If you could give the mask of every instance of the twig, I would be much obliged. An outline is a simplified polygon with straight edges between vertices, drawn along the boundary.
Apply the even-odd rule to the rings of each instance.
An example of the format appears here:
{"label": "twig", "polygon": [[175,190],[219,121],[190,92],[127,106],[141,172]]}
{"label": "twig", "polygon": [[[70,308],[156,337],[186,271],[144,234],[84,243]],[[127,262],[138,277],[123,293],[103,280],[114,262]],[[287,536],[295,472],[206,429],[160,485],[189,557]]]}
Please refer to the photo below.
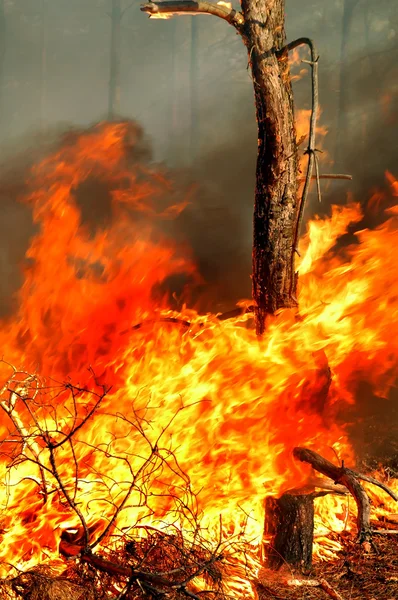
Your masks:
{"label": "twig", "polygon": [[[346,174],[319,174],[319,179],[332,180],[351,180],[353,179],[352,175]],[[301,183],[306,181],[305,177],[297,179],[299,180],[297,181]],[[317,176],[312,176],[311,179],[313,180],[317,179]]]}
{"label": "twig", "polygon": [[359,473],[356,473],[356,477],[361,480],[365,481],[374,485],[382,489],[388,494],[397,502],[398,502],[398,495],[385,484],[374,478],[370,476]]}
{"label": "twig", "polygon": [[334,600],[343,600],[343,598],[324,578],[320,578],[322,579],[319,579],[319,584],[321,588],[322,589]]}
{"label": "twig", "polygon": [[288,586],[297,587],[319,587],[329,595],[334,600],[344,600],[342,596],[323,578],[319,579],[307,579],[309,580],[301,579],[292,579],[287,581]]}

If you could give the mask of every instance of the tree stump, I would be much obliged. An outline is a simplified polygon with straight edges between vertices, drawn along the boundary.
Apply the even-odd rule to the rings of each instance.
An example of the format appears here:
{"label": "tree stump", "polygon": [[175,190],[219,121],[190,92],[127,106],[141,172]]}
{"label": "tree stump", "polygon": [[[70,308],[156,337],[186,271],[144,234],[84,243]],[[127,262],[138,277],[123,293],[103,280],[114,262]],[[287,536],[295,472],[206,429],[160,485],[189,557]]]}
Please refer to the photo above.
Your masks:
{"label": "tree stump", "polygon": [[273,569],[279,569],[285,562],[303,573],[307,573],[311,570],[314,527],[314,494],[296,495],[289,493],[285,493],[279,499],[267,497],[265,501],[266,515],[265,513],[264,535],[273,537],[267,553],[269,566]]}

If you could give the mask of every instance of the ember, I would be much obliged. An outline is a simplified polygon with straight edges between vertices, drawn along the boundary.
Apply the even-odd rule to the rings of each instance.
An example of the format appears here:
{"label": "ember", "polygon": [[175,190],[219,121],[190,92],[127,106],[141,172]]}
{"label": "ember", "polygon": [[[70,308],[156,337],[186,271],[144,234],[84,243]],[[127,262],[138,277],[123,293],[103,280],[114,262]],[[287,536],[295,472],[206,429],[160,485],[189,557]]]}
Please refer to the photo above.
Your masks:
{"label": "ember", "polygon": [[[301,244],[300,287],[300,315],[287,309],[269,320],[267,332],[259,341],[250,325],[250,312],[222,321],[215,314],[201,315],[188,306],[177,312],[154,292],[169,275],[197,273],[187,251],[161,233],[160,222],[183,211],[184,205],[166,206],[173,186],[165,174],[150,169],[137,158],[130,160],[140,131],[131,123],[102,124],[65,141],[61,148],[32,170],[26,202],[31,206],[39,230],[26,253],[29,261],[15,319],[3,323],[0,335],[4,360],[1,367],[2,509],[2,577],[12,581],[14,595],[40,582],[43,599],[52,585],[66,585],[70,598],[80,598],[82,581],[61,556],[80,557],[79,577],[90,581],[93,599],[102,585],[115,595],[122,593],[112,578],[117,569],[128,590],[195,597],[205,589],[220,590],[242,598],[254,595],[251,584],[260,566],[264,520],[264,498],[309,485],[311,469],[293,458],[295,446],[311,448],[336,464],[356,464],[348,435],[338,416],[343,404],[356,402],[357,382],[367,382],[379,397],[387,396],[397,377],[398,339],[396,266],[390,251],[398,241],[397,207],[388,209],[386,222],[374,230],[360,230],[361,208],[356,204],[333,208],[330,219],[313,219]],[[345,495],[328,496],[315,500],[315,552],[319,557],[335,555],[343,544],[329,533],[355,528],[355,506]],[[100,174],[112,197],[111,225],[91,231],[83,221],[76,196],[79,185]],[[371,489],[372,519],[395,512],[393,500],[382,490]],[[335,242],[357,223],[356,243],[339,253],[334,251]],[[392,197],[398,183],[388,174]],[[26,572],[15,580],[16,569]]]}

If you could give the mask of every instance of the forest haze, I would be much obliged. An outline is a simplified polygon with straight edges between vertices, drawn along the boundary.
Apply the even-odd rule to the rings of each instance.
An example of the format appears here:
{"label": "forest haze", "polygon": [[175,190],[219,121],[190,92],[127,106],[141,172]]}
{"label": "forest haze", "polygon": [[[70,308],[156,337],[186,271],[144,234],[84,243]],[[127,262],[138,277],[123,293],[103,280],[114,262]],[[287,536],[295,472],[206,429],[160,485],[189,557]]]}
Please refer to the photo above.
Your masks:
{"label": "forest haze", "polygon": [[[135,120],[143,129],[154,159],[172,168],[182,196],[190,183],[197,184],[195,200],[175,225],[175,234],[189,239],[203,275],[213,287],[212,309],[230,308],[236,300],[250,295],[251,228],[256,148],[257,143],[252,84],[247,68],[247,55],[239,37],[225,22],[205,16],[173,18],[169,21],[153,21],[139,11],[140,2],[121,0],[120,57],[120,117]],[[12,310],[12,295],[20,283],[19,268],[32,228],[29,211],[16,203],[28,165],[39,159],[43,147],[54,144],[57,136],[72,127],[86,127],[108,116],[112,0],[0,0],[0,134],[2,157],[0,265],[3,283],[0,308],[4,314]],[[314,38],[320,55],[320,124],[325,134],[320,138],[326,172],[345,172],[353,175],[353,182],[332,182],[324,186],[324,202],[320,208],[313,192],[306,214],[328,210],[330,202],[345,202],[348,192],[365,204],[375,188],[384,187],[386,170],[396,171],[397,146],[396,137],[398,86],[398,6],[396,0],[301,0],[287,0],[287,40],[304,35]],[[296,109],[309,109],[310,81],[306,66],[299,63],[293,66]]]}

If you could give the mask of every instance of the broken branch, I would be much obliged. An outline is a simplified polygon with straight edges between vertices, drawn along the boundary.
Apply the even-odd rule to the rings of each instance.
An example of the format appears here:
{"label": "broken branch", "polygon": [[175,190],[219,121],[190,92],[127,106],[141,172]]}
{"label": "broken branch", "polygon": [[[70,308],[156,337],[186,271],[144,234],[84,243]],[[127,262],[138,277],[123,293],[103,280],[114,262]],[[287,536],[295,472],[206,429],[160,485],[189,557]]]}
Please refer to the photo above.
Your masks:
{"label": "broken branch", "polygon": [[159,15],[173,15],[181,13],[195,13],[210,14],[218,17],[226,21],[240,31],[244,24],[244,18],[242,14],[236,10],[220,4],[215,4],[202,0],[197,1],[189,0],[167,0],[159,2],[149,2],[141,6],[140,10],[149,14],[149,18],[153,17],[155,18]]}
{"label": "broken branch", "polygon": [[[293,450],[294,457],[302,462],[308,462],[314,469],[330,478],[336,483],[344,485],[350,492],[356,501],[358,510],[357,519],[358,537],[360,542],[371,541],[372,535],[372,531],[370,523],[370,501],[365,491],[357,480],[360,479],[372,479],[357,473],[343,466],[338,467],[315,452],[309,449],[297,447]],[[395,499],[397,498],[393,491],[376,480],[371,481],[386,491]]]}
{"label": "broken branch", "polygon": [[[313,168],[316,162],[316,158],[315,154],[317,151],[315,143],[316,133],[316,125],[318,113],[318,55],[313,40],[302,37],[288,44],[281,49],[276,54],[279,59],[283,58],[288,52],[301,45],[308,45],[311,56],[311,60],[306,62],[310,65],[312,77],[311,92],[312,102],[309,132],[309,138],[307,150],[305,152],[308,156],[308,162],[303,191],[300,201],[300,205],[294,235],[291,262],[292,273],[294,270],[295,253],[298,253],[298,245],[305,206],[311,184]],[[319,192],[319,177],[317,172],[316,178],[318,185],[318,194]],[[293,293],[293,287],[290,292]]]}

